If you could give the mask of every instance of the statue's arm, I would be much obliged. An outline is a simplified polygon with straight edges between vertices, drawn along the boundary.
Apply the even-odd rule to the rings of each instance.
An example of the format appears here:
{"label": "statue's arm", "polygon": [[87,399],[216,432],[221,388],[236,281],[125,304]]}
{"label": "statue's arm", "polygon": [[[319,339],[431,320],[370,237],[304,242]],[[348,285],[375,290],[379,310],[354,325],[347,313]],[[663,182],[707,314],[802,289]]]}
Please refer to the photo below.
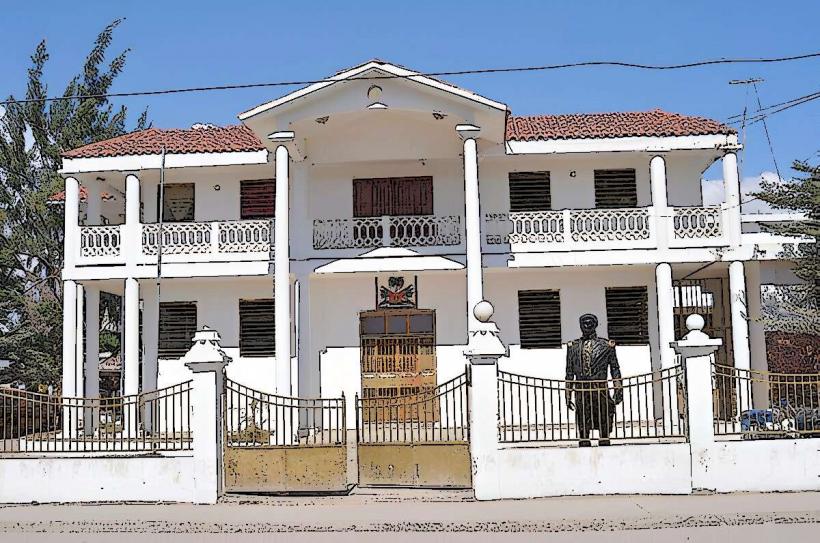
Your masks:
{"label": "statue's arm", "polygon": [[614,400],[618,403],[622,402],[623,394],[622,376],[619,365],[614,341],[610,341],[609,367],[614,389]]}
{"label": "statue's arm", "polygon": [[567,345],[566,356],[566,369],[565,378],[566,384],[565,399],[568,409],[574,409],[574,404],[572,400],[572,395],[574,376],[574,366],[571,353],[573,344],[571,340]]}

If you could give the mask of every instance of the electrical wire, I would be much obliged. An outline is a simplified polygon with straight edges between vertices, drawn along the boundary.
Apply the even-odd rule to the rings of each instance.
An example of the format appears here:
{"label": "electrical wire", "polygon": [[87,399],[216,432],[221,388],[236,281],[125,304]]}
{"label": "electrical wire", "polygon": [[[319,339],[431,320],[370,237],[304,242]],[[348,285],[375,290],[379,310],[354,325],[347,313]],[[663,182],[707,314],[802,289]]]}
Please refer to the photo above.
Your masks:
{"label": "electrical wire", "polygon": [[430,77],[476,75],[503,73],[533,72],[584,67],[618,67],[658,71],[688,69],[692,68],[728,64],[762,64],[796,61],[820,57],[820,51],[806,54],[782,57],[766,58],[725,58],[706,60],[679,64],[659,65],[642,64],[619,61],[589,61],[537,66],[491,68],[430,72],[401,75],[395,74],[361,77],[350,80],[342,80],[331,78],[312,80],[305,80],[270,82],[243,84],[232,84],[153,90],[35,98],[1,101],[1,106],[16,103],[47,102],[73,100],[118,98],[140,96],[150,96],[200,92],[231,90],[286,86],[292,86],[367,80],[412,79],[418,77]]}

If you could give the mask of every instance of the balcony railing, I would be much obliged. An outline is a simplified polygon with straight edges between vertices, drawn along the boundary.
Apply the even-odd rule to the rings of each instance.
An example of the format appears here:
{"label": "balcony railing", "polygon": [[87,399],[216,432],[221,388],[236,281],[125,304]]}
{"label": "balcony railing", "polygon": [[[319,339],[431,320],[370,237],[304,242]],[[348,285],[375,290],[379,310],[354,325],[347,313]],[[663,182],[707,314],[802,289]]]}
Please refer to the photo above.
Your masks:
{"label": "balcony railing", "polygon": [[[237,221],[224,221],[181,223],[163,223],[161,230],[158,223],[140,225],[140,243],[141,253],[137,259],[139,263],[156,262],[160,247],[164,260],[171,262],[216,261],[234,261],[263,258],[267,259],[272,251],[272,220],[241,220]],[[125,255],[122,249],[125,225],[103,226],[84,226],[80,228],[80,247],[79,264],[115,264],[124,263]]]}
{"label": "balcony railing", "polygon": [[573,250],[654,248],[658,246],[658,224],[668,232],[667,238],[670,247],[695,247],[719,245],[724,241],[723,216],[724,211],[720,206],[668,208],[669,216],[665,213],[658,218],[654,207],[611,209],[574,209],[501,213],[490,213],[485,216],[485,231],[487,244],[510,244],[513,250],[534,251],[569,251]]}
{"label": "balcony railing", "polygon": [[314,219],[313,246],[315,250],[328,249],[343,249],[387,247],[438,246],[449,246],[461,244],[461,219],[457,216],[385,216],[379,217],[336,219]]}
{"label": "balcony railing", "polygon": [[534,248],[532,250],[570,250],[575,247],[584,248],[597,244],[609,248],[634,248],[648,246],[654,244],[654,230],[652,226],[654,212],[653,208],[628,208],[624,209],[587,209],[500,213],[488,214],[485,218],[487,244],[508,244]]}

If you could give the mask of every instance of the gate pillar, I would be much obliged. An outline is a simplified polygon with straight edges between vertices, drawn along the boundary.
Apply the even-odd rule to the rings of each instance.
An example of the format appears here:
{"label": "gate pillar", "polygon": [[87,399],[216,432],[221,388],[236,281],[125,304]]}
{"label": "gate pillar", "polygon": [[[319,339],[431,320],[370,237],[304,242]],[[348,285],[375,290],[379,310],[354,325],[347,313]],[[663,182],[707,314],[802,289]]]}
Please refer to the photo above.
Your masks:
{"label": "gate pillar", "polygon": [[220,347],[220,336],[216,331],[205,326],[194,335],[192,348],[181,359],[193,373],[191,404],[191,427],[194,457],[194,490],[193,503],[214,504],[223,493],[223,427],[222,396],[225,384],[225,367],[231,360]]}
{"label": "gate pillar", "polygon": [[497,466],[499,410],[498,403],[498,361],[501,356],[505,356],[509,353],[499,337],[499,330],[495,323],[490,321],[494,310],[493,306],[485,300],[478,303],[472,311],[480,323],[475,330],[470,331],[467,348],[464,353],[470,362],[470,385],[469,404],[470,426],[470,450],[474,491],[476,500],[485,500],[500,499],[500,494]]}

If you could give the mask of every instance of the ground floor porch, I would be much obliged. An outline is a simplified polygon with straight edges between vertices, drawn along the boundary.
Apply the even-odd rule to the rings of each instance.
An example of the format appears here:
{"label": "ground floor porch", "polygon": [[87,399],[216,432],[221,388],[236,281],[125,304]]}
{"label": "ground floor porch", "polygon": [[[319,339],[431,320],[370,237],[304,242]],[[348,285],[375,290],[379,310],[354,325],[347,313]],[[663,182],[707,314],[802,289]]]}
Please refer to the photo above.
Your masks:
{"label": "ground floor porch", "polygon": [[[288,336],[275,333],[275,295],[271,276],[108,280],[65,282],[75,296],[66,296],[63,393],[69,396],[99,396],[100,292],[117,295],[122,308],[114,327],[119,335],[123,362],[119,394],[131,394],[179,384],[190,379],[190,374],[178,358],[187,351],[194,331],[205,325],[219,331],[224,351],[234,360],[227,370],[229,378],[262,391],[303,397],[376,396],[408,394],[437,386],[463,373],[467,361],[463,355],[471,322],[468,316],[465,270],[457,269],[328,273],[317,270],[291,275]],[[724,341],[716,356],[719,364],[747,370],[767,371],[766,342],[761,317],[761,284],[793,281],[784,262],[749,262],[535,268],[484,268],[481,294],[495,306],[494,320],[510,353],[500,361],[500,371],[543,379],[564,378],[566,344],[579,336],[578,316],[591,312],[599,318],[598,335],[614,340],[623,377],[635,377],[672,368],[677,360],[667,344],[685,334],[684,318],[693,312],[705,316],[707,333]],[[287,357],[277,341],[289,337]],[[375,319],[381,328],[367,329]],[[286,387],[278,380],[287,375]],[[282,372],[283,357],[289,366]]]}

